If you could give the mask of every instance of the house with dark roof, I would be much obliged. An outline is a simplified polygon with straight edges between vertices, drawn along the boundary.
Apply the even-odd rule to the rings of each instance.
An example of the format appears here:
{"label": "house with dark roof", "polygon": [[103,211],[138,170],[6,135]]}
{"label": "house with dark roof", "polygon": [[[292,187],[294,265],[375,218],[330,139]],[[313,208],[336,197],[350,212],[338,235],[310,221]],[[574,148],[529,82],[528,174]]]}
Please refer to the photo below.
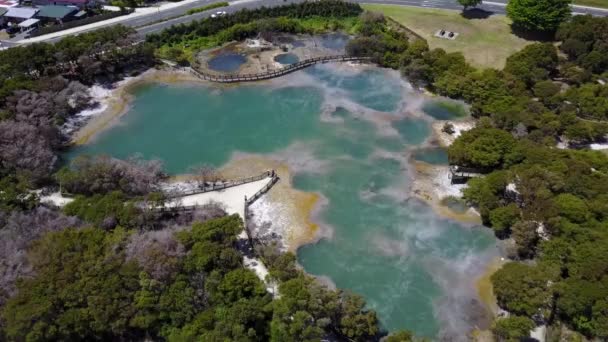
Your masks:
{"label": "house with dark roof", "polygon": [[79,8],[74,6],[50,5],[45,6],[39,6],[40,11],[38,13],[36,17],[46,22],[56,22],[61,23],[69,20],[74,17],[72,16],[79,11]]}
{"label": "house with dark roof", "polygon": [[67,6],[74,6],[80,9],[95,7],[97,3],[97,0],[32,0],[32,4],[38,6],[48,6],[52,5]]}

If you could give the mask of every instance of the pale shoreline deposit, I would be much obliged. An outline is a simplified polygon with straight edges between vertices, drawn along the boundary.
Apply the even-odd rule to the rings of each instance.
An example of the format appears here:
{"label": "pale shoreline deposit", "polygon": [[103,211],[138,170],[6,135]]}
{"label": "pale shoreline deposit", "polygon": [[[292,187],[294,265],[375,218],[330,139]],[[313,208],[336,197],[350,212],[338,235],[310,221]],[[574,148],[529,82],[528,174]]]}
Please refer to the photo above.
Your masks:
{"label": "pale shoreline deposit", "polygon": [[[452,210],[441,201],[447,197],[462,198],[462,191],[466,186],[466,184],[452,184],[450,180],[450,173],[448,165],[436,165],[411,159],[414,169],[410,191],[411,195],[422,200],[432,207],[438,215],[458,221],[468,223],[481,224],[481,220],[479,214],[475,209],[470,207],[462,212]],[[449,120],[433,120],[431,124],[432,132],[432,136],[427,140],[438,143],[442,147],[447,148],[464,132],[471,129],[475,126],[475,121],[470,118],[465,119]],[[452,124],[455,132],[452,134],[448,134],[442,131],[443,128],[446,123]]]}
{"label": "pale shoreline deposit", "polygon": [[91,87],[90,92],[93,101],[97,103],[96,107],[77,113],[74,118],[69,121],[70,123],[75,122],[81,123],[86,120],[84,125],[72,130],[71,143],[78,145],[82,145],[87,143],[94,138],[96,134],[110,127],[119,117],[128,112],[129,105],[133,98],[132,92],[136,87],[150,83],[182,83],[203,82],[185,71],[160,69],[150,69],[134,77],[128,77],[112,85],[111,89],[104,88],[98,85]]}

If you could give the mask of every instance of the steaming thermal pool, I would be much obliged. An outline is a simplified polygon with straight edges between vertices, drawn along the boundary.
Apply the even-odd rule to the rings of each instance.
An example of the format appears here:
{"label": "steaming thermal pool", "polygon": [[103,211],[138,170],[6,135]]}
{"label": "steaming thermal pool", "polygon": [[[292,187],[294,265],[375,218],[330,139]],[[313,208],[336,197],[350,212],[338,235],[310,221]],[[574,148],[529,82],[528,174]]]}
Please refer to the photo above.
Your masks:
{"label": "steaming thermal pool", "polygon": [[123,158],[140,152],[145,158],[161,158],[170,173],[185,173],[193,165],[205,163],[221,167],[239,153],[254,154],[287,163],[293,176],[293,186],[298,189],[318,193],[326,203],[315,219],[320,224],[323,238],[317,243],[304,246],[298,250],[298,260],[307,272],[328,278],[340,288],[349,289],[365,297],[369,306],[377,311],[383,326],[389,330],[407,328],[422,336],[435,337],[444,336],[466,340],[465,334],[473,327],[485,324],[483,306],[477,300],[475,280],[497,253],[494,237],[488,229],[466,226],[437,217],[428,206],[408,197],[411,176],[410,153],[423,145],[430,134],[430,122],[434,119],[418,111],[429,102],[416,93],[394,72],[368,67],[322,65],[262,84],[223,87],[212,85],[147,85],[137,89],[131,108],[118,124],[103,132],[91,143],[74,149],[70,154],[104,153]]}

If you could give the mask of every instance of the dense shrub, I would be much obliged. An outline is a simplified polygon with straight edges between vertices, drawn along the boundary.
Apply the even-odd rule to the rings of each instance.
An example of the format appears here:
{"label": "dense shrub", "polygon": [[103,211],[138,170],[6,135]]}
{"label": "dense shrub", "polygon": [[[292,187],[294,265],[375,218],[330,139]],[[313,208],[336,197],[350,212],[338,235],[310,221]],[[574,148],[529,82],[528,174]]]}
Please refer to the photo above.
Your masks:
{"label": "dense shrub", "polygon": [[164,176],[161,162],[156,160],[146,161],[136,157],[124,161],[106,156],[93,156],[83,155],[72,160],[69,166],[62,168],[56,175],[57,179],[63,190],[69,193],[86,195],[103,194],[113,191],[118,190],[128,195],[143,195],[152,192]]}

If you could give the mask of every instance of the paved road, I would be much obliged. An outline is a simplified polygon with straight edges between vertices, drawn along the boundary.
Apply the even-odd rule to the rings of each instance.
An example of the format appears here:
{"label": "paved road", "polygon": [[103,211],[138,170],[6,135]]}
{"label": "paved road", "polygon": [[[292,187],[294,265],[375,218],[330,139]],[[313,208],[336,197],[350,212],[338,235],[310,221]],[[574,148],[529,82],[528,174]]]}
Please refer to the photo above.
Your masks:
{"label": "paved road", "polygon": [[[459,5],[456,0],[349,0],[360,3],[368,3],[391,4],[443,9],[462,10],[462,6]],[[174,24],[186,23],[206,17],[216,11],[208,11],[189,16],[182,17],[144,27],[138,28],[138,32],[143,35],[151,33],[156,33]],[[236,1],[224,10],[230,13],[245,8],[254,8],[264,6],[275,6],[293,2],[299,2],[302,0],[290,0],[286,1],[278,0],[251,0],[247,1]],[[480,8],[484,10],[498,14],[505,14],[507,0],[499,0],[490,2],[484,1]],[[590,14],[598,16],[608,16],[608,9],[601,9],[578,6],[574,6],[573,13],[578,14]],[[144,19],[139,17],[140,22]]]}
{"label": "paved road", "polygon": [[[133,27],[135,27],[142,37],[151,33],[157,33],[173,25],[187,23],[207,17],[219,9],[212,10],[182,17],[189,9],[201,7],[219,0],[198,0],[181,6],[151,13],[122,21],[121,24]],[[390,4],[443,9],[461,10],[463,8],[454,0],[349,0],[354,2],[365,3]],[[220,9],[230,13],[237,11],[244,8],[255,8],[263,6],[277,6],[294,2],[300,2],[304,0],[239,0],[230,2],[230,6]],[[484,1],[480,8],[498,14],[504,14],[507,0],[497,0],[493,1]],[[608,9],[601,9],[582,6],[573,6],[573,13],[578,14],[590,14],[598,16],[608,16]],[[9,42],[2,42],[2,46],[6,46],[10,47],[17,44]],[[50,39],[45,41],[49,42],[55,42],[61,39],[61,37]]]}

